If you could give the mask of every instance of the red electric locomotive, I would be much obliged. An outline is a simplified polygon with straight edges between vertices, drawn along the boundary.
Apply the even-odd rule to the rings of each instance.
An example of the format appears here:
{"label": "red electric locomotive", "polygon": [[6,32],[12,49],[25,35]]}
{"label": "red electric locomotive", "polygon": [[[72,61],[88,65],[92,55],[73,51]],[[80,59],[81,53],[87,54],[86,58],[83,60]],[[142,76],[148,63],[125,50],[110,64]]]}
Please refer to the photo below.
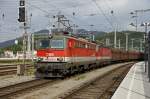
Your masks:
{"label": "red electric locomotive", "polygon": [[[130,53],[125,51],[121,51],[117,49],[112,49],[104,47],[101,46],[97,44],[81,38],[77,38],[69,36],[63,35],[54,35],[49,38],[48,36],[41,38],[36,41],[37,55],[37,60],[35,65],[36,71],[36,77],[63,77],[69,74],[73,74],[79,72],[93,68],[95,68],[112,62],[119,61],[128,60],[129,57],[133,59],[138,58],[137,53],[135,56],[135,53],[131,54]],[[131,57],[129,56],[132,55]]]}
{"label": "red electric locomotive", "polygon": [[94,43],[88,42],[87,40],[83,39],[78,39],[73,37],[61,35],[54,35],[53,37],[49,39],[48,37],[46,38],[40,39],[37,41],[37,45],[36,47],[38,48],[37,53],[38,60],[37,61],[35,67],[36,65],[36,73],[37,77],[60,77],[77,72],[81,71],[85,69],[89,69],[92,66],[96,64],[96,49],[97,45]]}

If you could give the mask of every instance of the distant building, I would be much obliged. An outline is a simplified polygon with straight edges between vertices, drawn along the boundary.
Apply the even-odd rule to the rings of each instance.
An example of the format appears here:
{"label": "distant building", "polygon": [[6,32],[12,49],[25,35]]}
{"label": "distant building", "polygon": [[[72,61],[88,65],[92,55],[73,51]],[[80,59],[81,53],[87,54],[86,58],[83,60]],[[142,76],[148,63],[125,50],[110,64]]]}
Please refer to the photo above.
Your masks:
{"label": "distant building", "polygon": [[13,52],[13,51],[6,50],[8,51],[4,51],[4,57],[7,58],[15,58],[15,56]]}
{"label": "distant building", "polygon": [[[34,50],[33,55],[33,57],[31,52],[26,52],[26,59],[31,59],[36,57],[36,50],[35,52]],[[18,51],[16,55],[16,58],[19,59],[23,59],[24,55],[22,51]]]}
{"label": "distant building", "polygon": [[23,52],[22,51],[18,51],[16,54],[16,58],[18,59],[22,59],[23,57]]}

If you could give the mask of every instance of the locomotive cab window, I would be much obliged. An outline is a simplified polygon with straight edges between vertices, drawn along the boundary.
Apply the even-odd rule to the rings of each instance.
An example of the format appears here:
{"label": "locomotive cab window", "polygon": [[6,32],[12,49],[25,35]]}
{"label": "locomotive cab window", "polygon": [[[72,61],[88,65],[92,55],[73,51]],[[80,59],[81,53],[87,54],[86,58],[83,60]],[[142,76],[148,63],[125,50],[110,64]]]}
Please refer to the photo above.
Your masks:
{"label": "locomotive cab window", "polygon": [[36,41],[36,49],[40,49],[49,48],[49,45],[50,43],[48,39],[44,40],[40,40]]}
{"label": "locomotive cab window", "polygon": [[51,40],[50,43],[50,47],[53,48],[64,48],[64,40]]}
{"label": "locomotive cab window", "polygon": [[56,38],[50,39],[46,38],[44,39],[40,39],[36,40],[36,49],[41,49],[50,48],[57,49],[61,49],[65,48],[65,39],[63,38]]}

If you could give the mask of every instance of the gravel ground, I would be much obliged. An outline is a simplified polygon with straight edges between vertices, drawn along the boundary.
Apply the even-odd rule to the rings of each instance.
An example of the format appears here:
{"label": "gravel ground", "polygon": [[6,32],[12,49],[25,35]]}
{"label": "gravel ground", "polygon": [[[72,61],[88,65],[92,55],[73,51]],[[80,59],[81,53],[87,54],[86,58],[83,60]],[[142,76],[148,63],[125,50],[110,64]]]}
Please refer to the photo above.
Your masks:
{"label": "gravel ground", "polygon": [[0,76],[0,87],[4,87],[9,85],[13,85],[14,84],[23,82],[35,79],[35,77],[33,76],[22,76],[12,75],[8,75],[6,76]]}
{"label": "gravel ground", "polygon": [[95,78],[96,78],[101,75],[109,71],[110,71],[115,68],[120,67],[118,66],[126,64],[124,63],[120,63],[122,64],[113,65],[103,68],[99,69],[89,72],[79,75],[75,77],[71,77],[70,79],[63,80],[55,84],[48,86],[45,87],[40,89],[40,90],[35,91],[31,93],[26,94],[20,97],[14,98],[17,99],[58,99],[58,97],[63,96],[65,93],[70,91],[75,88],[79,87],[83,84]]}

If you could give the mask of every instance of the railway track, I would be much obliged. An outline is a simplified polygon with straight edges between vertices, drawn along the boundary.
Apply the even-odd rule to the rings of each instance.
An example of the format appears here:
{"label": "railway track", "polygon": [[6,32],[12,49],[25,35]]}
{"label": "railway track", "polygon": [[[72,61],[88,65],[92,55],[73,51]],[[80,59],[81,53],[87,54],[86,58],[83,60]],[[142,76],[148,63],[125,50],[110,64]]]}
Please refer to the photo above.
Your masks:
{"label": "railway track", "polygon": [[47,84],[53,84],[51,83],[56,81],[57,80],[52,80],[40,79],[36,79],[34,80],[33,80],[25,82],[19,83],[14,85],[10,85],[5,87],[0,88],[0,99],[11,99],[17,96],[18,95],[20,95],[34,90],[35,88],[37,91],[38,88],[43,87]]}
{"label": "railway track", "polygon": [[[18,73],[17,72],[17,65],[0,65],[0,76],[9,75]],[[27,68],[28,69],[34,67],[32,65],[28,64],[26,64]]]}
{"label": "railway track", "polygon": [[76,89],[75,89],[68,93],[64,93],[66,94],[62,97],[59,97],[59,99],[110,99],[113,94],[117,88],[120,84],[121,82],[128,72],[130,68],[133,64],[134,63],[130,63],[130,64],[125,65],[113,70],[112,71],[105,74],[97,78],[92,81],[91,81]]}
{"label": "railway track", "polygon": [[[60,99],[110,99],[108,98],[101,98],[102,97],[111,97],[111,96],[120,83],[128,71],[130,67],[131,67],[133,63],[131,64],[126,65],[128,66],[123,66],[103,75],[100,77],[90,82],[85,84],[78,89],[71,92],[63,97],[60,97]],[[8,86],[0,88],[0,99],[16,99],[13,97],[19,97],[26,93],[29,93],[35,90],[37,90],[44,87],[54,84],[60,81],[61,80],[53,80],[39,79],[35,79],[35,80],[24,82],[13,85]],[[120,75],[124,75],[124,76],[120,76]],[[70,78],[65,78],[68,79]],[[101,97],[99,98],[96,97]],[[121,68],[122,67],[124,68]]]}

